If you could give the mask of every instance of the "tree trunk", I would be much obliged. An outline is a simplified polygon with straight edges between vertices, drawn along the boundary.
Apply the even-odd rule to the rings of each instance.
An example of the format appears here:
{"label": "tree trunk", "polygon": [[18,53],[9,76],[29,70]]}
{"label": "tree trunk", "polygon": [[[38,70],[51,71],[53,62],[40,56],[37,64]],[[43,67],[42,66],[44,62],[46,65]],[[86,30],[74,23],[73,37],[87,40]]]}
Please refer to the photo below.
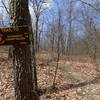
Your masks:
{"label": "tree trunk", "polygon": [[[18,46],[13,46],[13,62],[15,77],[15,92],[16,100],[37,100],[37,97],[35,91],[33,89],[33,81],[32,68],[31,53],[30,47],[29,45],[23,46],[16,45]],[[30,16],[28,6],[28,0],[11,0],[11,9],[10,7],[11,15],[11,22],[12,26],[20,26],[27,25],[31,27],[33,27],[30,24]],[[31,28],[29,28],[30,33],[31,32]]]}
{"label": "tree trunk", "polygon": [[40,17],[36,16],[36,28],[35,32],[36,38],[35,44],[36,52],[38,51],[39,42],[38,41],[38,37],[39,39],[38,34],[38,30],[39,18]]}

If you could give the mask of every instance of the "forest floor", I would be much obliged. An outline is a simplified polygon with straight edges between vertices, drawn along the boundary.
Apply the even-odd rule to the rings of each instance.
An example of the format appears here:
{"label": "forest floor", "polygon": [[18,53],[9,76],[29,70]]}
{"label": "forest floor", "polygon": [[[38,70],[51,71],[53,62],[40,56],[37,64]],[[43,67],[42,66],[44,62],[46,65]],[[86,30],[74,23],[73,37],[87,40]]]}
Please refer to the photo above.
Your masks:
{"label": "forest floor", "polygon": [[[57,60],[56,54],[52,54],[44,51],[37,53],[37,63],[38,77],[38,81],[39,89],[41,89],[41,93],[40,100],[100,100],[100,70],[99,72],[100,64],[98,63],[92,63],[88,60],[82,61],[77,60],[74,58],[76,60],[68,60],[68,58],[64,56],[61,56],[60,59],[59,63],[59,67],[56,80],[56,88],[54,88],[52,87],[54,75],[54,73],[56,65],[56,58]],[[3,48],[2,50],[0,47],[0,100],[14,100],[14,77],[12,65],[11,61],[8,58],[8,50]]]}

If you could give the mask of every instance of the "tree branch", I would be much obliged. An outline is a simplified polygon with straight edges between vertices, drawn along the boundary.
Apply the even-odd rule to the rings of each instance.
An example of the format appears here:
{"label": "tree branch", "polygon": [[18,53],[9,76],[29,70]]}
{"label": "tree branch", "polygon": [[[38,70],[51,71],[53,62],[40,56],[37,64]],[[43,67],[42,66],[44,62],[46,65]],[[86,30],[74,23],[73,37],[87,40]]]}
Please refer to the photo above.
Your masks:
{"label": "tree branch", "polygon": [[3,0],[1,0],[2,3],[7,13],[10,15],[10,11],[9,13],[8,9],[5,4]]}
{"label": "tree branch", "polygon": [[97,8],[91,4],[83,1],[84,0],[80,0],[81,2],[91,7],[97,11],[100,12],[100,9]]}

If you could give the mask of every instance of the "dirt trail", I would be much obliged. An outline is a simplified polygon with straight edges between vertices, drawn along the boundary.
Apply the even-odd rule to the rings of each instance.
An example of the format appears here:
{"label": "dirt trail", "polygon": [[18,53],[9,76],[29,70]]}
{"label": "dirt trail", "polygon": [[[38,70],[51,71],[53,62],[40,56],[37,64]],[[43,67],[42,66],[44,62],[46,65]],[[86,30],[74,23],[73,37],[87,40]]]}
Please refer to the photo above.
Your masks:
{"label": "dirt trail", "polygon": [[83,99],[81,100],[100,100],[100,84],[99,77],[89,75],[91,76],[89,76],[85,73],[80,72],[82,71],[77,71],[72,67],[76,65],[66,63],[64,64],[59,64],[59,68],[63,71],[67,78],[68,76],[72,81],[73,83],[72,88],[78,88],[77,91],[77,95],[81,96]]}
{"label": "dirt trail", "polygon": [[[100,73],[97,73],[96,68],[96,67],[98,67],[93,64],[89,62],[90,63],[84,63],[86,62],[82,63],[77,61],[73,62],[65,60],[67,59],[62,59],[62,58],[61,56],[59,63],[59,68],[63,73],[65,77],[66,75],[65,81],[67,81],[67,79],[71,79],[71,85],[70,83],[69,87],[65,88],[63,92],[61,93],[66,93],[68,92],[68,94],[66,95],[69,95],[69,93],[68,91],[70,91],[70,94],[71,92],[72,91],[73,91],[72,93],[75,93],[73,95],[71,94],[72,95],[69,97],[75,97],[74,96],[76,97],[73,100],[76,99],[75,100],[100,100],[100,77],[98,76]],[[49,55],[49,59],[48,56],[48,54],[45,55],[46,57],[43,58],[44,55],[42,53],[42,55],[40,54],[41,55],[41,59],[44,59],[45,58],[44,62],[45,61],[46,63],[46,60],[51,59],[51,63],[50,61],[48,65],[51,66],[49,67],[56,66],[56,57],[55,60],[52,61],[53,57],[50,57],[53,55]],[[71,99],[71,98],[67,100],[71,100],[73,99]],[[66,83],[65,85],[67,85]],[[79,98],[80,96],[80,99]]]}

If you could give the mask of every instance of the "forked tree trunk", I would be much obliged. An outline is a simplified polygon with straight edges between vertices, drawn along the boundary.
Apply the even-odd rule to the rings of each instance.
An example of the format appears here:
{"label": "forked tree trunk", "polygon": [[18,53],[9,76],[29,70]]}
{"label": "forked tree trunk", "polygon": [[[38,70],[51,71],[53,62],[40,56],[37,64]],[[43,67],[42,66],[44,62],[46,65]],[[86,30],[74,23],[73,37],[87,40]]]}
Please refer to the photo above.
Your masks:
{"label": "forked tree trunk", "polygon": [[[13,62],[15,78],[15,92],[16,100],[37,100],[37,97],[34,90],[33,89],[33,83],[32,68],[31,53],[30,47],[29,45],[25,46],[21,46],[17,45],[19,46],[13,46]],[[10,10],[11,12],[11,22],[12,26],[19,26],[28,25],[29,27],[33,27],[30,24],[30,16],[28,6],[28,0],[11,0]],[[30,28],[29,31],[31,32]]]}

